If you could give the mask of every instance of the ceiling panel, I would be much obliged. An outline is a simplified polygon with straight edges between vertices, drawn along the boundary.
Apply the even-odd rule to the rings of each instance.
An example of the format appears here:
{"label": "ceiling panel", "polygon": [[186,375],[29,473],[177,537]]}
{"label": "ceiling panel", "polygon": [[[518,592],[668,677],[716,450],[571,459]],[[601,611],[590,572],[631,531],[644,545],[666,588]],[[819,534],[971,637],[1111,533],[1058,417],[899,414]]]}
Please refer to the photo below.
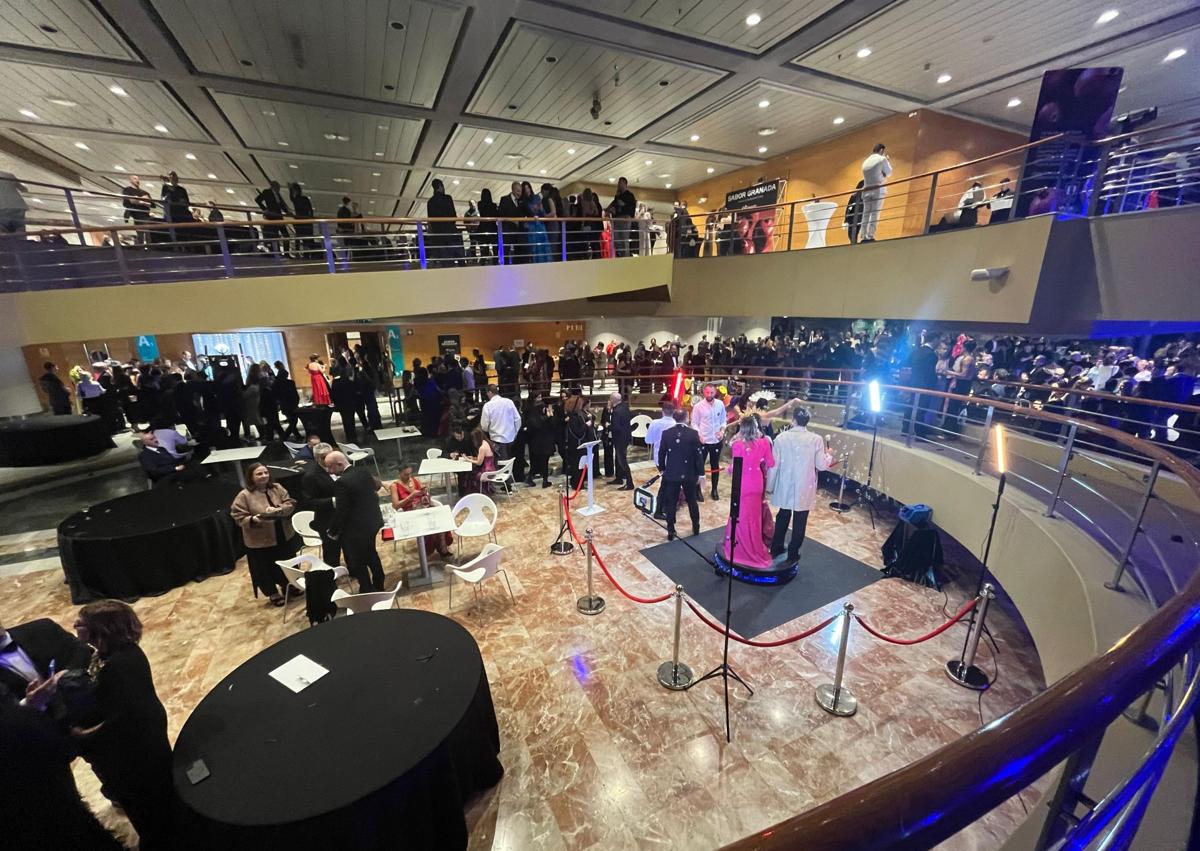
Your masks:
{"label": "ceiling panel", "polygon": [[[517,22],[510,30],[466,110],[471,113],[532,124],[540,124],[625,138],[686,102],[724,76],[720,71],[644,55],[570,34]],[[601,96],[601,114],[597,120],[590,115],[595,92]]]}
{"label": "ceiling panel", "polygon": [[36,48],[124,60],[138,59],[104,17],[86,0],[0,0],[0,42]]}
{"label": "ceiling panel", "polygon": [[[1200,28],[1194,28],[1129,49],[1092,58],[1085,64],[1096,66],[1119,66],[1125,69],[1115,115],[1151,106],[1160,106],[1160,123],[1189,119],[1200,114],[1200,86]],[[957,105],[955,110],[986,119],[1015,123],[1023,128],[1031,127],[1041,84],[1040,73],[1023,82]],[[1187,49],[1185,56],[1170,62],[1163,61],[1168,52],[1177,48]],[[1021,102],[1016,107],[1007,106],[1015,98]]]}
{"label": "ceiling panel", "polygon": [[[754,53],[761,53],[838,5],[841,0],[762,0],[753,4],[734,3],[727,0],[569,0],[568,5],[608,15]],[[746,20],[752,12],[762,18],[757,25],[748,26]]]}
{"label": "ceiling panel", "polygon": [[304,186],[306,191],[314,195],[318,193],[336,196],[349,195],[363,203],[372,196],[398,196],[401,192],[407,171],[397,167],[340,164],[321,161],[257,155],[256,159],[262,169],[270,178],[278,180],[282,185],[298,181]]}
{"label": "ceiling panel", "polygon": [[549,180],[560,179],[607,150],[608,146],[584,144],[523,134],[493,131],[458,125],[437,162],[439,167],[463,170],[478,170],[519,175],[542,175]]}
{"label": "ceiling panel", "polygon": [[[154,138],[164,136],[177,139],[206,140],[207,135],[162,84],[0,60],[0,78],[5,82],[0,88],[0,116],[7,120],[66,127],[117,132]],[[114,94],[111,87],[124,91],[126,96]],[[166,134],[155,129],[156,125],[166,127]],[[32,112],[35,118],[24,114],[20,110]]]}
{"label": "ceiling panel", "polygon": [[[1195,0],[1139,0],[1135,3],[1112,0],[1009,0],[1003,3],[970,3],[959,0],[903,0],[795,60],[797,65],[930,101],[1025,68],[1040,66],[1056,57],[1195,7]],[[1120,14],[1106,24],[1096,23],[1102,12],[1115,8]],[[939,85],[937,79],[947,73],[952,79]],[[863,59],[856,54],[864,48],[872,52]]]}
{"label": "ceiling panel", "polygon": [[[86,149],[77,147],[68,136],[28,131],[25,135],[88,170],[122,179],[120,175],[139,174],[145,183],[146,178],[157,180],[158,176],[174,170],[185,184],[189,180],[208,180],[207,174],[215,174],[217,182],[243,183],[245,179],[224,154],[211,148],[199,149],[193,152],[182,146],[140,145],[92,140],[85,141]],[[187,158],[190,152],[195,159]]]}
{"label": "ceiling panel", "polygon": [[244,143],[251,148],[286,151],[365,160],[377,159],[381,162],[410,162],[424,122],[350,111],[327,109],[307,105],[214,92],[213,96]]}
{"label": "ceiling panel", "polygon": [[[719,103],[699,116],[691,117],[655,140],[662,143],[744,155],[771,156],[822,140],[883,117],[888,113],[769,83],[760,81]],[[768,152],[758,152],[759,146],[767,146]]]}
{"label": "ceiling panel", "polygon": [[643,151],[634,151],[605,168],[593,170],[585,179],[592,182],[614,184],[619,177],[625,176],[635,191],[639,187],[660,189],[669,188],[678,189],[738,168],[738,166],[724,165],[704,160],[665,155]]}
{"label": "ceiling panel", "polygon": [[465,10],[457,5],[429,0],[152,0],[155,7],[195,67],[202,72],[432,108],[461,27]]}

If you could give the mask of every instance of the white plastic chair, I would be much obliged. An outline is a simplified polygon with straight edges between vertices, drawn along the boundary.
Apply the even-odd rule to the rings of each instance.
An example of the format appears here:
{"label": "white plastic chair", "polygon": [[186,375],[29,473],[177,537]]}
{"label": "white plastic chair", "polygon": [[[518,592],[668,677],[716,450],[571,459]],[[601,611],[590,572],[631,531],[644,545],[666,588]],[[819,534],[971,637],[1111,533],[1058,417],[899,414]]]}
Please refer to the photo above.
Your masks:
{"label": "white plastic chair", "polygon": [[511,494],[514,481],[512,472],[516,458],[504,461],[496,470],[482,473],[480,479],[481,483],[487,483],[502,486],[506,494]]}
{"label": "white plastic chair", "polygon": [[[488,496],[476,493],[464,495],[451,510],[456,524],[454,531],[457,543],[457,552],[461,558],[462,538],[477,537],[486,537],[495,542],[495,526],[498,516],[497,506]],[[458,516],[464,509],[468,515],[459,522]]]}
{"label": "white plastic chair", "polygon": [[478,602],[479,587],[484,580],[497,574],[503,575],[511,600],[515,605],[515,597],[512,592],[511,585],[505,571],[499,566],[504,548],[494,543],[487,543],[480,554],[470,561],[460,567],[451,566],[448,580],[449,602],[449,609],[453,610],[452,593],[453,580],[456,575],[461,580],[472,584],[476,598]]}
{"label": "white plastic chair", "polygon": [[[317,557],[312,555],[302,554],[292,559],[277,561],[288,583],[285,592],[283,610],[283,622],[287,621],[287,605],[292,587],[303,593],[306,586],[306,572],[313,570],[330,570],[334,572],[335,582],[349,575],[347,569],[341,566],[333,567],[326,564]],[[334,589],[332,599],[336,600],[349,595],[340,589]],[[303,570],[299,565],[306,565]]]}
{"label": "white plastic chair", "polygon": [[345,450],[349,450],[346,454],[352,464],[369,459],[376,465],[377,476],[382,479],[380,469],[376,458],[374,449],[370,448],[364,448],[348,442],[341,442],[340,447]]}
{"label": "white plastic chair", "polygon": [[[649,427],[653,420],[651,417],[645,414],[639,414],[631,418],[631,439],[639,441],[643,441],[648,433]],[[647,445],[648,451],[650,447]]]}
{"label": "white plastic chair", "polygon": [[402,580],[398,580],[396,586],[393,591],[373,592],[346,595],[335,597],[334,602],[346,615],[364,613],[389,609],[396,605],[403,584]]}
{"label": "white plastic chair", "polygon": [[443,450],[436,448],[429,448],[426,453],[426,459],[434,459],[442,457],[443,453]]}
{"label": "white plastic chair", "polygon": [[293,460],[294,460],[298,457],[300,452],[305,448],[306,443],[300,443],[284,441],[284,445]]}
{"label": "white plastic chair", "polygon": [[315,511],[297,511],[292,514],[292,526],[301,537],[304,547],[322,548],[323,543],[321,537],[312,527],[312,523],[315,518]]}

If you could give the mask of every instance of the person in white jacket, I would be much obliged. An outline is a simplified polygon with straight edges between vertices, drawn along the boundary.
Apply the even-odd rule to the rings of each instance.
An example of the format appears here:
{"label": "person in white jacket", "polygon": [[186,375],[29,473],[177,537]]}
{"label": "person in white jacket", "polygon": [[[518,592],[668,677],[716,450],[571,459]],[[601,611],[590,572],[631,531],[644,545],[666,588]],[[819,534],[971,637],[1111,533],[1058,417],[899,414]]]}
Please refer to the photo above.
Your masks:
{"label": "person in white jacket", "polygon": [[874,146],[872,153],[863,161],[862,168],[864,186],[862,192],[863,213],[861,239],[864,243],[874,241],[884,196],[886,195],[886,179],[891,175],[893,170],[884,144],[880,143]]}
{"label": "person in white jacket", "polygon": [[806,408],[798,407],[793,411],[793,427],[779,435],[772,447],[776,465],[771,469],[767,487],[771,504],[777,511],[770,553],[774,557],[784,552],[784,543],[790,522],[793,533],[786,547],[788,564],[799,561],[800,549],[805,537],[808,515],[815,505],[817,485],[817,473],[832,468],[833,458],[821,436],[807,430],[810,414]]}

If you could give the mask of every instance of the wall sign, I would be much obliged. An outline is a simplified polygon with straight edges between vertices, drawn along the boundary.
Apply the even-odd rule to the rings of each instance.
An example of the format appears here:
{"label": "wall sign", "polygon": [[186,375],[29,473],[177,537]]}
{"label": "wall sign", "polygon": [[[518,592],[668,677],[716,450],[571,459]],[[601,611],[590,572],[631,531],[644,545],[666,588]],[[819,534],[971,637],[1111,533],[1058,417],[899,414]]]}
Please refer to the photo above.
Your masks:
{"label": "wall sign", "polygon": [[141,335],[136,338],[136,348],[138,357],[141,361],[146,362],[153,361],[159,357],[159,350],[155,335]]}

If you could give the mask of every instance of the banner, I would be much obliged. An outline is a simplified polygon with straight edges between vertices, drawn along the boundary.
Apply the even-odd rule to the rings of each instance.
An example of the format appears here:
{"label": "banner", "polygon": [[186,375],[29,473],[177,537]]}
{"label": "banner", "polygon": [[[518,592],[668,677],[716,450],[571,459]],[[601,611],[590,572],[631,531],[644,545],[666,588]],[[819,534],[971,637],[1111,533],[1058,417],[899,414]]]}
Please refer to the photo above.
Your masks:
{"label": "banner", "polygon": [[1049,70],[1044,73],[1036,111],[1029,137],[1031,143],[1062,133],[1063,139],[1028,150],[1015,217],[1061,211],[1076,214],[1084,213],[1097,152],[1093,142],[1108,135],[1124,69],[1117,67]]}
{"label": "banner", "polygon": [[786,181],[781,179],[774,179],[726,194],[724,209],[732,211],[750,208],[765,207],[770,209],[756,209],[743,213],[735,212],[732,224],[733,232],[729,253],[738,254],[760,254],[772,251],[777,210],[773,207],[782,197]]}
{"label": "banner", "polygon": [[460,335],[454,334],[452,335],[438,335],[438,349],[440,354],[448,354],[461,355],[460,342],[461,338]]}
{"label": "banner", "polygon": [[387,329],[387,344],[394,375],[398,377],[403,375],[405,368],[401,326],[389,325]]}
{"label": "banner", "polygon": [[155,335],[141,335],[136,338],[136,349],[139,360],[143,362],[150,362],[156,360],[160,355],[158,346]]}

